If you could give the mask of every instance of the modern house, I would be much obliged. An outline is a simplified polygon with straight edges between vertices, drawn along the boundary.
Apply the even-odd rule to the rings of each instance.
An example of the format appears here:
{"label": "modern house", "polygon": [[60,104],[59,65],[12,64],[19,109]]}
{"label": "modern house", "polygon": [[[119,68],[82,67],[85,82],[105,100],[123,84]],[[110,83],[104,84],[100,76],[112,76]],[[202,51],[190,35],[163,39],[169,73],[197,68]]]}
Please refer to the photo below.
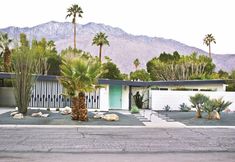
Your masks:
{"label": "modern house", "polygon": [[100,79],[98,83],[106,87],[101,89],[100,90],[100,109],[106,111],[111,109],[115,109],[130,110],[134,103],[133,96],[138,92],[145,95],[144,96],[145,103],[143,108],[151,108],[153,98],[152,93],[153,90],[162,91],[217,91],[224,92],[226,89],[226,84],[225,80],[193,80],[171,81],[153,81],[149,82],[135,81],[124,81],[118,80]]}
{"label": "modern house", "polygon": [[[140,94],[144,94],[144,100],[146,101],[143,108],[152,108],[153,103],[152,99],[156,97],[152,93],[156,91],[160,92],[180,90],[189,91],[214,91],[221,92],[226,90],[226,84],[225,80],[201,80],[179,81],[153,81],[149,82],[133,81],[109,80],[110,79],[99,79],[99,83],[103,87],[91,93],[86,93],[86,101],[88,109],[98,109],[101,111],[108,111],[113,109],[124,110],[130,110],[134,104],[133,95],[140,91]],[[62,86],[58,80],[58,76],[49,76],[39,75],[37,81],[32,91],[31,100],[29,106],[32,107],[57,108],[59,108],[71,105],[70,98],[62,95],[64,90]],[[11,78],[12,74],[0,73],[0,107],[12,106],[16,105],[15,104],[12,87],[4,87],[5,80]],[[5,101],[11,101],[8,103]]]}

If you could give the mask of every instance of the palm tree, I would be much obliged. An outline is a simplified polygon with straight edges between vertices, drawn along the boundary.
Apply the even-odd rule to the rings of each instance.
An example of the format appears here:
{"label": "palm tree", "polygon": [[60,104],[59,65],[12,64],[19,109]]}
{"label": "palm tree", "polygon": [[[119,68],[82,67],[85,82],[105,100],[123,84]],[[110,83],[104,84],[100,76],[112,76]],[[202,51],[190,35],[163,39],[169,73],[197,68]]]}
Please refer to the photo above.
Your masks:
{"label": "palm tree", "polygon": [[77,16],[82,18],[82,16],[83,12],[81,7],[77,4],[73,4],[70,8],[67,9],[67,13],[68,13],[66,17],[67,19],[67,17],[71,17],[72,15],[73,19],[72,17],[72,22],[74,25],[74,49],[76,49],[76,18]]}
{"label": "palm tree", "polygon": [[0,53],[1,57],[3,54],[4,66],[4,70],[5,72],[9,72],[11,67],[11,52],[9,48],[9,45],[13,42],[11,41],[13,40],[8,38],[8,34],[7,33],[3,34],[5,33],[0,33],[0,51],[1,49]]}
{"label": "palm tree", "polygon": [[51,40],[47,42],[46,46],[46,50],[53,52],[56,52],[56,46],[54,41],[52,40]]}
{"label": "palm tree", "polygon": [[62,61],[61,70],[61,76],[60,81],[62,85],[66,88],[66,94],[69,95],[72,99],[72,119],[74,120],[87,121],[88,119],[88,113],[85,100],[85,92],[89,92],[94,90],[96,87],[96,83],[97,85],[98,78],[101,74],[101,63],[97,60],[99,59],[91,57],[83,56],[78,57],[80,58],[75,58],[72,60],[64,60]]}
{"label": "palm tree", "polygon": [[207,34],[203,40],[203,43],[207,45],[208,47],[209,45],[209,56],[211,59],[211,43],[215,43],[216,45],[216,42],[214,36],[211,34]]}
{"label": "palm tree", "polygon": [[140,62],[138,58],[136,58],[133,63],[136,69],[137,70],[140,64]]}
{"label": "palm tree", "polygon": [[190,96],[190,102],[192,103],[192,107],[195,108],[196,108],[196,116],[194,117],[199,118],[201,118],[202,117],[201,112],[205,103],[209,100],[209,97],[206,96],[202,94],[198,93],[198,94],[193,95],[195,96]]}
{"label": "palm tree", "polygon": [[99,59],[101,63],[101,57],[102,49],[103,45],[108,45],[109,47],[109,42],[107,38],[109,37],[104,33],[100,32],[98,33],[97,33],[93,39],[92,45],[94,45],[94,44],[98,46],[99,46]]}

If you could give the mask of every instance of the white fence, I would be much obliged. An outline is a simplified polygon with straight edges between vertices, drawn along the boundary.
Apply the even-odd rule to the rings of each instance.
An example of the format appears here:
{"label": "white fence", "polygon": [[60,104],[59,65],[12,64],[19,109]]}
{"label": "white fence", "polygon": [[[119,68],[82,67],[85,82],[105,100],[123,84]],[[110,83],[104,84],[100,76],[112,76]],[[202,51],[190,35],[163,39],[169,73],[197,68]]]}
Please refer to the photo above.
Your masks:
{"label": "white fence", "polygon": [[165,91],[155,90],[151,90],[152,97],[151,108],[154,110],[163,110],[163,108],[167,105],[171,106],[171,110],[179,110],[179,105],[183,103],[188,104],[186,105],[191,106],[191,102],[189,101],[189,97],[194,95],[198,93],[200,93],[210,97],[211,99],[214,98],[218,98],[223,97],[224,100],[232,102],[232,103],[229,107],[230,110],[235,111],[235,92],[222,92],[216,91],[214,92],[195,91]]}

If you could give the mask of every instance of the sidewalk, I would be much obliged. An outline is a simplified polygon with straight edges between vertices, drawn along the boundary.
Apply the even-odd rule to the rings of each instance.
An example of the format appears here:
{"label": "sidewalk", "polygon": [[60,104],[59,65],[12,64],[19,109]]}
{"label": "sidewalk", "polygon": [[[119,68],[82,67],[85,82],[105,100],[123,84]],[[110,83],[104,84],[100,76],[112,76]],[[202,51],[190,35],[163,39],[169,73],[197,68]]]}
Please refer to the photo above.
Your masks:
{"label": "sidewalk", "polygon": [[146,126],[151,127],[165,127],[163,128],[167,127],[170,128],[168,127],[183,128],[187,126],[182,123],[178,122],[176,122],[171,120],[167,121],[166,119],[162,118],[160,118],[158,113],[154,111],[150,110],[146,109],[148,110],[143,109],[145,110],[140,110],[140,113],[141,115],[149,120],[149,122],[143,122]]}

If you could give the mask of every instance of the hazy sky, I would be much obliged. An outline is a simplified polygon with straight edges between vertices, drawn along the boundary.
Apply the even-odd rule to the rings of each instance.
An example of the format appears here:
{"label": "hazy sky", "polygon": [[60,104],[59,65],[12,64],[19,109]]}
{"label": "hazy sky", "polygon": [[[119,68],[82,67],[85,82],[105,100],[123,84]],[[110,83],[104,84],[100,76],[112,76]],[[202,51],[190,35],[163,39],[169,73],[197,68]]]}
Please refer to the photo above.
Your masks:
{"label": "hazy sky", "polygon": [[188,45],[197,47],[207,51],[209,50],[203,43],[203,39],[206,34],[212,33],[216,39],[217,43],[216,45],[212,44],[212,52],[220,54],[232,53],[235,54],[235,0],[1,0],[0,3],[1,7],[0,12],[0,28],[8,27],[9,26],[30,27],[53,20],[62,22],[67,21],[71,21],[65,19],[67,8],[71,6],[71,4],[78,3],[84,11],[83,18],[78,20],[81,25],[90,22],[103,23],[115,27],[119,27],[129,33],[137,35],[144,35],[162,37],[179,41]]}

